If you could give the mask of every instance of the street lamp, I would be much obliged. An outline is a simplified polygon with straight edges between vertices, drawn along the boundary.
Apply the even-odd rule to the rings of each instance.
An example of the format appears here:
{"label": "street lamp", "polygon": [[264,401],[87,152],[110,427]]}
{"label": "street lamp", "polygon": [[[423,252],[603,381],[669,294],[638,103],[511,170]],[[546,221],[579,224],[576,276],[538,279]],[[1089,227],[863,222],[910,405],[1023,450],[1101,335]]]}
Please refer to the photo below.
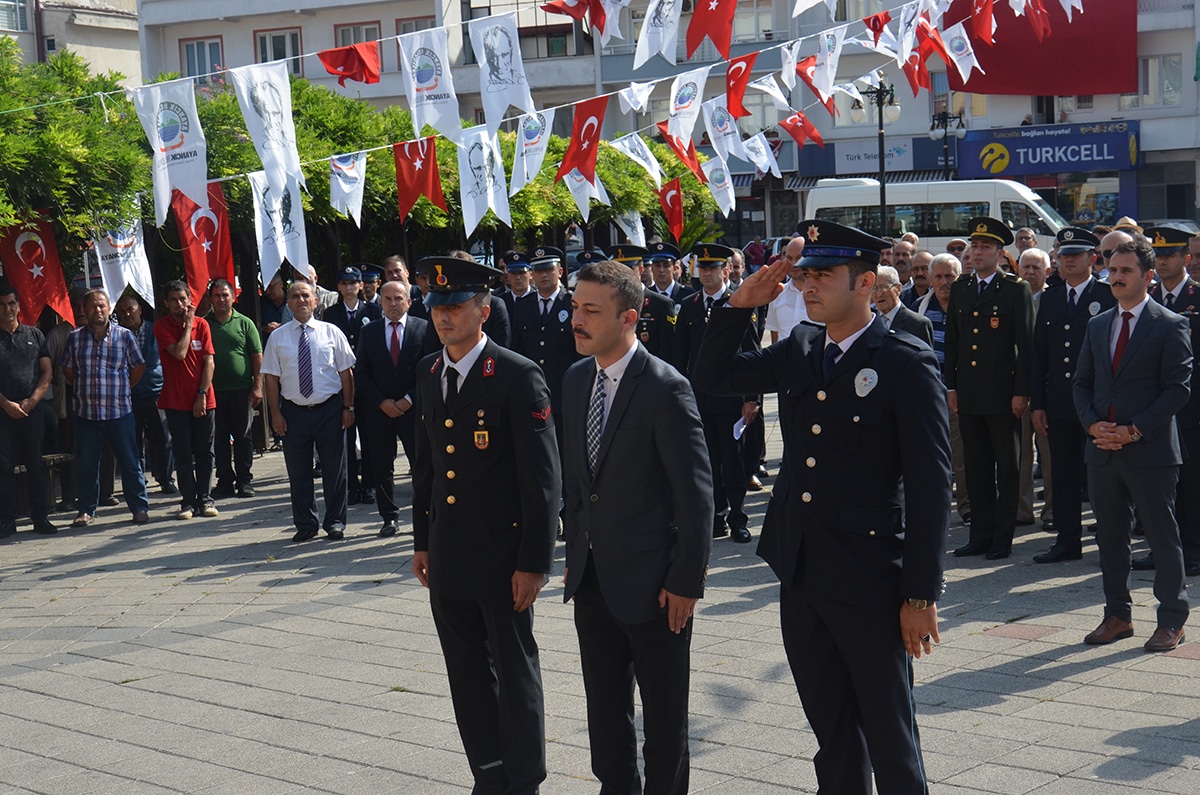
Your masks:
{"label": "street lamp", "polygon": [[[933,141],[941,140],[943,145],[943,177],[945,181],[950,181],[949,148],[949,139],[951,134],[959,140],[965,138],[967,131],[964,121],[964,114],[961,109],[957,114],[951,114],[945,111],[933,114],[929,136]],[[951,130],[950,123],[957,120],[957,125]]]}
{"label": "street lamp", "polygon": [[[885,236],[887,232],[886,173],[884,122],[893,123],[899,118],[901,107],[895,100],[894,85],[889,85],[885,88],[881,81],[879,86],[870,86],[860,92],[877,108],[878,125],[880,209],[881,214],[880,235]],[[850,111],[852,121],[859,124],[866,119],[866,112],[862,102],[856,100]]]}

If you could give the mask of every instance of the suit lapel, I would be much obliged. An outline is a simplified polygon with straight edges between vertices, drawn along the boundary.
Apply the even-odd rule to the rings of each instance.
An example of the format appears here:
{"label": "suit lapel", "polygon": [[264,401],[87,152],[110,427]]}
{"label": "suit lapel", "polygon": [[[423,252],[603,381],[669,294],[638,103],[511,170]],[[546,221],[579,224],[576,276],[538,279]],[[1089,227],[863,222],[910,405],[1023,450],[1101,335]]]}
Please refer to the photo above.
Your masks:
{"label": "suit lapel", "polygon": [[[1137,352],[1147,337],[1153,333],[1154,322],[1161,316],[1161,310],[1158,304],[1151,300],[1144,308],[1134,327],[1122,356],[1120,364],[1115,375],[1119,377],[1132,360],[1136,358]],[[1119,310],[1116,317],[1120,317]]]}
{"label": "suit lapel", "polygon": [[867,329],[852,345],[845,353],[835,366],[827,382],[831,384],[834,380],[852,372],[857,373],[860,368],[870,361],[876,349],[880,346],[883,336],[887,333],[880,318],[876,317]]}
{"label": "suit lapel", "polygon": [[495,344],[489,339],[469,372],[464,374],[460,383],[455,410],[450,414],[455,414],[471,404],[484,394],[487,388],[486,378],[495,373]]}
{"label": "suit lapel", "polygon": [[[616,434],[622,418],[630,403],[646,364],[647,353],[638,342],[638,346],[619,385],[601,437],[595,470],[599,472],[607,452]],[[582,416],[587,417],[587,404],[590,400],[591,390],[586,390],[584,412]],[[586,421],[585,424],[585,443],[583,448],[586,457]],[[591,379],[595,380],[596,371],[593,367]]]}

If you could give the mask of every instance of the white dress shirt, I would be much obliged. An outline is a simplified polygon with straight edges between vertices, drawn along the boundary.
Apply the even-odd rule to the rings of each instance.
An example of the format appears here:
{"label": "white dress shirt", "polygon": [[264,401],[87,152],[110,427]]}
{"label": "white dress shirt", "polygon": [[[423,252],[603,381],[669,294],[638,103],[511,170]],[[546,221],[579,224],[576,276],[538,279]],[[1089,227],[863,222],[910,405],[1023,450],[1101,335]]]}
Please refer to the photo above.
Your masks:
{"label": "white dress shirt", "polygon": [[[280,378],[280,389],[282,398],[298,405],[316,405],[324,402],[340,392],[342,388],[340,373],[353,367],[356,360],[345,335],[337,327],[314,318],[303,324],[293,318],[270,335],[265,348],[261,368],[262,374]],[[313,376],[313,392],[307,397],[300,392],[298,369],[298,351],[301,329],[305,324],[309,330],[308,338]]]}
{"label": "white dress shirt", "polygon": [[764,326],[765,330],[777,332],[781,340],[789,335],[792,329],[801,322],[809,320],[801,289],[796,286],[794,282],[789,282],[787,286],[770,304]]}
{"label": "white dress shirt", "polygon": [[1110,359],[1115,356],[1116,348],[1123,322],[1122,313],[1125,311],[1131,312],[1133,316],[1129,321],[1129,332],[1131,338],[1141,314],[1150,300],[1151,300],[1148,294],[1138,305],[1126,311],[1118,303],[1115,308],[1116,311],[1112,325],[1110,335]]}
{"label": "white dress shirt", "polygon": [[[637,340],[621,358],[608,367],[603,368],[605,375],[605,402],[601,432],[606,428],[607,419],[611,411],[620,382],[638,347]],[[591,398],[595,394],[597,378],[593,382],[592,389],[589,395],[589,406]],[[597,368],[601,369],[598,362],[596,362]]]}
{"label": "white dress shirt", "polygon": [[443,372],[440,380],[442,395],[444,400],[447,392],[448,382],[448,374],[451,369],[456,370],[459,374],[458,386],[460,391],[467,375],[471,370],[482,352],[489,338],[484,334],[471,350],[457,362],[453,362],[447,350],[443,347]]}

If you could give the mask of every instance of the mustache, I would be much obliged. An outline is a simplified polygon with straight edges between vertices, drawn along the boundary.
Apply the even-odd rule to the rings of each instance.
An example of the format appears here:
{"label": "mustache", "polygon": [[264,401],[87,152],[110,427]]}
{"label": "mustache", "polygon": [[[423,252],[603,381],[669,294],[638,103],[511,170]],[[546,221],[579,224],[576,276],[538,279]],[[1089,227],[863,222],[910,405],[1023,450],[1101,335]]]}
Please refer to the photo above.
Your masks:
{"label": "mustache", "polygon": [[572,332],[574,336],[586,339],[591,339],[591,335],[585,331],[578,328],[573,328]]}

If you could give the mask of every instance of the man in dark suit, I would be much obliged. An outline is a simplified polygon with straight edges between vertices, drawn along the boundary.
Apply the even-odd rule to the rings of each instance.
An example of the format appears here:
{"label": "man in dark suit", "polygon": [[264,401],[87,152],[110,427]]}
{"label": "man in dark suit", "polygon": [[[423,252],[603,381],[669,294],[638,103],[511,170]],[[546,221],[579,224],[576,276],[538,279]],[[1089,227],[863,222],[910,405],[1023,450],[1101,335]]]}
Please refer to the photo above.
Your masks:
{"label": "man in dark suit", "polygon": [[549,392],[538,366],[497,344],[482,331],[490,309],[488,281],[498,272],[484,265],[449,257],[429,257],[416,264],[430,276],[430,291],[425,298],[444,349],[418,364],[416,451],[414,459],[414,574],[430,591],[431,609],[444,656],[457,723],[475,781],[474,793],[533,795],[546,774],[543,692],[536,641],[532,635],[533,605],[551,567],[558,524],[561,478]]}
{"label": "man in dark suit", "polygon": [[898,274],[894,267],[880,265],[877,270],[877,279],[872,297],[876,309],[883,320],[886,328],[906,332],[926,342],[933,349],[933,326],[928,318],[909,309],[901,300],[901,287]]}
{"label": "man in dark suit", "polygon": [[640,687],[645,716],[645,792],[687,795],[689,778],[688,723],[691,616],[703,591],[711,542],[708,525],[712,512],[710,476],[699,416],[690,385],[668,364],[650,355],[635,337],[643,300],[642,285],[628,269],[616,262],[599,262],[581,270],[574,295],[573,331],[580,353],[590,356],[569,369],[564,384],[564,484],[567,496],[564,523],[567,549],[564,600],[573,600],[587,700],[592,769],[605,792],[629,794],[643,792],[637,761],[633,692],[635,678]]}
{"label": "man in dark suit", "polygon": [[1033,557],[1034,563],[1050,563],[1082,559],[1082,492],[1086,470],[1084,459],[1086,436],[1075,411],[1073,380],[1089,320],[1115,304],[1110,286],[1092,277],[1092,268],[1100,241],[1088,230],[1067,227],[1057,233],[1059,269],[1064,282],[1045,290],[1039,303],[1035,328],[1031,390],[1032,421],[1035,432],[1046,436],[1049,446],[1050,471],[1055,485],[1051,498],[1057,536],[1053,547]]}
{"label": "man in dark suit", "polygon": [[[348,266],[339,271],[338,280],[339,301],[325,310],[322,320],[335,326],[343,332],[352,350],[357,350],[361,331],[366,324],[382,317],[382,311],[379,305],[365,302],[362,298],[362,270],[358,267]],[[376,502],[371,480],[367,438],[360,435],[357,422],[346,428],[346,455],[348,500],[350,504],[359,503],[369,504]],[[356,413],[364,408],[360,400],[355,407]]]}
{"label": "man in dark suit", "polygon": [[[1185,561],[1185,571],[1188,576],[1200,575],[1200,368],[1193,367],[1190,396],[1187,404],[1176,417],[1184,458],[1180,468],[1175,509]],[[1188,319],[1193,343],[1200,328],[1200,285],[1187,274],[1191,256],[1188,251],[1190,232],[1172,227],[1152,227],[1145,230],[1156,255],[1155,271],[1158,282],[1150,293],[1151,298]],[[1132,560],[1131,567],[1136,570],[1152,570],[1154,566],[1153,552]]]}
{"label": "man in dark suit", "polygon": [[1149,299],[1148,290],[1154,276],[1155,254],[1145,240],[1118,244],[1108,262],[1109,282],[1118,305],[1090,320],[1073,385],[1077,415],[1091,440],[1085,456],[1089,469],[1089,491],[1095,516],[1105,599],[1104,618],[1098,628],[1085,637],[1085,643],[1098,645],[1133,636],[1130,589],[1130,529],[1135,509],[1143,523],[1156,566],[1153,591],[1158,600],[1157,629],[1144,647],[1148,652],[1170,651],[1184,640],[1184,625],[1189,612],[1179,531],[1173,513],[1178,470],[1183,460],[1174,416],[1188,401],[1192,362],[1188,321]]}
{"label": "man in dark suit", "polygon": [[[735,543],[747,543],[753,540],[747,526],[748,518],[743,509],[748,481],[742,456],[742,441],[734,436],[733,430],[739,419],[748,424],[756,417],[762,400],[758,395],[718,395],[701,390],[692,378],[712,471],[714,492],[713,537],[718,538],[730,534]],[[728,259],[733,252],[729,247],[717,244],[698,244],[690,251],[697,263],[702,289],[684,299],[676,324],[674,363],[678,370],[691,378],[703,336],[713,308],[722,305],[730,295],[725,282],[728,275]],[[742,350],[756,350],[753,319],[745,328]]]}
{"label": "man in dark suit", "polygon": [[1000,271],[1003,247],[1013,243],[1013,232],[1001,221],[981,216],[968,222],[972,230],[969,256],[975,270],[957,279],[951,290],[946,332],[944,373],[950,409],[958,414],[963,443],[967,488],[972,509],[969,542],[953,551],[956,556],[986,555],[988,560],[1005,559],[1011,554],[1019,496],[1020,420],[1028,406],[1034,314],[1030,289],[1018,276]]}
{"label": "man in dark suit", "polygon": [[950,506],[951,474],[947,414],[935,354],[925,343],[904,332],[886,329],[869,307],[882,240],[831,222],[805,221],[799,226],[807,241],[800,264],[806,276],[804,295],[810,317],[825,328],[800,323],[780,342],[758,352],[738,352],[753,308],[770,302],[782,289],[791,261],[781,259],[749,277],[724,307],[714,309],[694,373],[695,384],[717,393],[778,392],[785,451],[757,550],[780,578],[780,613],[785,647],[802,703],[820,746],[815,761],[819,790],[840,795],[870,795],[872,770],[880,793],[927,793],[912,695],[912,661],[938,642],[936,601],[942,593],[942,567]]}
{"label": "man in dark suit", "polygon": [[[638,339],[650,354],[668,360],[672,354],[672,336],[676,321],[676,312],[674,302],[649,287],[644,286],[644,291],[637,332]],[[644,260],[648,253],[647,249],[632,245],[613,246],[606,252],[611,259],[630,267],[640,282],[645,269]]]}
{"label": "man in dark suit", "polygon": [[502,258],[507,276],[507,287],[494,293],[504,301],[510,318],[514,318],[516,305],[520,301],[533,297],[536,293],[531,281],[531,268],[528,257],[525,253],[513,250],[505,254]]}
{"label": "man in dark suit", "polygon": [[362,409],[359,419],[365,439],[370,439],[372,471],[363,475],[376,495],[377,507],[384,524],[378,534],[385,537],[396,535],[399,511],[394,494],[394,463],[398,438],[411,467],[415,452],[415,419],[416,371],[418,361],[439,348],[438,338],[427,321],[406,315],[411,293],[406,279],[385,283],[379,294],[384,317],[363,328],[359,340],[355,370],[356,390]]}

